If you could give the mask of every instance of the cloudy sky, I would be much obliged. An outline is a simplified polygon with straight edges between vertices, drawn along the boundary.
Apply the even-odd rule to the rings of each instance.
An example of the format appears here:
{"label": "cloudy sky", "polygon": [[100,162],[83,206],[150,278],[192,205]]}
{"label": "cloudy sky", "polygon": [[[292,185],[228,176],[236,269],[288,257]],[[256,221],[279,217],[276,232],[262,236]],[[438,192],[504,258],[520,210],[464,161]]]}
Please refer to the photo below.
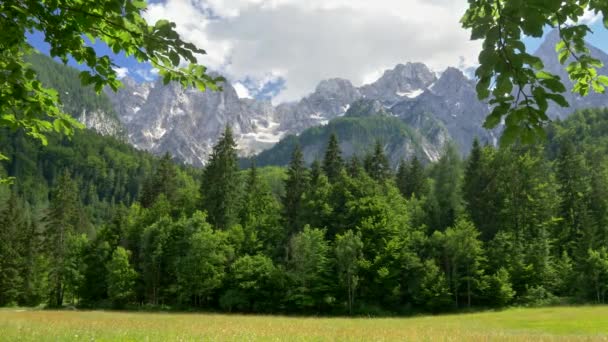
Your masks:
{"label": "cloudy sky", "polygon": [[[150,2],[145,18],[152,23],[159,19],[167,19],[176,22],[178,32],[184,38],[209,52],[198,61],[230,78],[241,97],[272,98],[274,103],[295,100],[313,91],[320,80],[336,77],[349,79],[356,85],[373,82],[387,69],[408,61],[425,63],[438,72],[449,66],[464,68],[475,65],[481,42],[469,41],[469,33],[460,27],[459,20],[467,6],[467,0],[157,0]],[[121,75],[134,77],[139,80],[152,80],[156,76],[149,66],[138,64],[133,60],[120,55],[115,57]],[[606,35],[593,39],[601,47],[608,44]],[[101,54],[112,54],[106,47],[98,43],[95,47]],[[528,40],[528,45],[534,49],[538,41]],[[586,22],[594,22],[598,19],[589,15]],[[42,39],[34,36],[33,41]]]}
{"label": "cloudy sky", "polygon": [[470,42],[468,33],[460,28],[459,20],[467,5],[466,0],[202,0],[167,0],[151,4],[146,17],[150,21],[166,18],[177,23],[180,35],[207,50],[208,54],[201,61],[231,78],[243,96],[261,96],[281,88],[274,100],[278,102],[294,100],[312,91],[320,80],[333,77],[347,78],[358,85],[373,81],[386,69],[406,61],[423,61],[433,69],[441,70],[448,66],[462,66],[475,64],[480,42]]}

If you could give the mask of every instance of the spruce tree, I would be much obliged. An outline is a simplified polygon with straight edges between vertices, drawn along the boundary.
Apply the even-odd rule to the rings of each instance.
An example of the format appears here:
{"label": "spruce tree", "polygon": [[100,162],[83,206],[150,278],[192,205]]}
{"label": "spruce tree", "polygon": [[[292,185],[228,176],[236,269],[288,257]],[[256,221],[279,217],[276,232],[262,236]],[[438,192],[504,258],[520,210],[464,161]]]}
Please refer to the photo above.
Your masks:
{"label": "spruce tree", "polygon": [[143,186],[140,200],[143,207],[148,208],[152,206],[154,202],[160,194],[164,194],[167,199],[168,200],[173,203],[176,195],[176,170],[171,156],[169,153],[165,153],[161,159],[155,171],[151,176],[151,177],[145,180]]}
{"label": "spruce tree", "polygon": [[495,191],[491,186],[495,171],[490,169],[491,156],[488,152],[492,151],[490,147],[484,149],[480,145],[477,137],[473,143],[471,152],[465,166],[462,189],[462,193],[467,213],[475,225],[481,233],[482,240],[487,241],[494,237],[496,230],[496,226],[494,220],[497,200]]}
{"label": "spruce tree", "polygon": [[410,198],[415,195],[417,198],[421,198],[427,194],[427,184],[426,186],[427,179],[425,173],[425,168],[416,155],[415,154],[409,164],[407,171],[407,176],[405,179],[405,184],[404,186],[405,194],[404,194],[406,198]]}
{"label": "spruce tree", "polygon": [[401,193],[405,198],[408,198],[407,193],[407,186],[408,168],[406,162],[402,159],[401,159],[396,175],[396,182],[397,186]]}
{"label": "spruce tree", "polygon": [[383,181],[391,177],[391,171],[389,161],[385,154],[384,149],[380,141],[376,141],[373,153],[367,156],[365,160],[365,169],[372,178],[377,181]]}
{"label": "spruce tree", "polygon": [[320,178],[323,173],[323,168],[318,160],[316,160],[311,164],[310,177],[310,183],[312,184],[316,184]]}
{"label": "spruce tree", "polygon": [[332,133],[329,139],[323,162],[323,169],[326,175],[331,183],[335,182],[344,166],[340,148],[339,146],[338,139],[335,133]]}
{"label": "spruce tree", "polygon": [[283,217],[289,236],[299,231],[303,226],[301,220],[303,208],[302,197],[308,186],[309,182],[309,177],[308,172],[304,164],[303,155],[300,146],[296,144],[287,172],[287,178],[285,181],[285,194],[283,197]]}
{"label": "spruce tree", "polygon": [[437,220],[435,228],[433,229],[443,231],[448,227],[453,226],[462,209],[461,183],[462,181],[462,166],[459,153],[454,145],[449,144],[446,149],[443,155],[435,166],[433,176],[435,184],[433,196],[437,204],[436,210],[437,210],[436,216]]}
{"label": "spruce tree", "polygon": [[219,229],[228,229],[237,222],[238,216],[240,197],[239,191],[240,185],[238,171],[238,162],[236,150],[236,143],[233,136],[231,128],[227,126],[223,134],[213,149],[210,159],[203,172],[201,187],[202,208],[207,211],[209,222]]}
{"label": "spruce tree", "polygon": [[361,166],[361,162],[357,156],[358,155],[353,155],[350,160],[348,164],[347,170],[350,177],[355,178],[359,176],[364,170],[362,164]]}
{"label": "spruce tree", "polygon": [[254,160],[249,170],[246,182],[243,203],[240,213],[240,222],[244,230],[245,240],[243,244],[245,253],[254,254],[258,252],[263,248],[268,252],[272,251],[280,242],[279,207],[279,203],[267,186],[260,178]]}

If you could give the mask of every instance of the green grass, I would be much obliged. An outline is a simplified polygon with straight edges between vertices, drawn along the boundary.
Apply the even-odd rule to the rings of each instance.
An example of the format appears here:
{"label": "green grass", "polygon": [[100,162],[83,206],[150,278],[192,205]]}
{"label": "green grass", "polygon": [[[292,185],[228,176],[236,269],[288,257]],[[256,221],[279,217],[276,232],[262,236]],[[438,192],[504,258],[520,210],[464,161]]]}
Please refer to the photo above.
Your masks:
{"label": "green grass", "polygon": [[323,340],[342,341],[548,341],[594,340],[608,341],[608,306],[590,306],[531,309],[512,309],[499,312],[405,318],[305,318],[266,316],[117,312],[105,311],[43,311],[16,309],[0,309],[0,341],[234,341],[319,341]]}

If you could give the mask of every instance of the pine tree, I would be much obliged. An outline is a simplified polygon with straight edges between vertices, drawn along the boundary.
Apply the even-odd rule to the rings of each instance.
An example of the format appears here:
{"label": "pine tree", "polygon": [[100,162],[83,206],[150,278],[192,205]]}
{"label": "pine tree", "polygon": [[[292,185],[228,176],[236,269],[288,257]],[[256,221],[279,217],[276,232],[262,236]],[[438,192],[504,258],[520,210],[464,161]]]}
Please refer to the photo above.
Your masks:
{"label": "pine tree", "polygon": [[372,178],[377,181],[383,181],[391,177],[391,172],[390,165],[388,159],[385,154],[384,149],[380,141],[376,141],[373,153],[367,156],[365,160],[365,169]]}
{"label": "pine tree", "polygon": [[309,184],[309,176],[304,164],[303,155],[299,145],[296,145],[287,171],[287,178],[285,181],[285,194],[283,197],[283,217],[289,236],[299,231],[303,226],[301,218],[303,213],[302,197],[306,190]]}
{"label": "pine tree", "polygon": [[236,150],[236,143],[233,136],[231,128],[227,126],[223,134],[213,149],[210,159],[203,172],[203,177],[201,187],[202,208],[207,212],[210,223],[220,229],[228,229],[237,222],[240,198],[239,187],[238,162]]}
{"label": "pine tree", "polygon": [[344,166],[340,148],[339,146],[338,139],[335,133],[332,133],[329,139],[323,162],[323,169],[326,175],[331,183],[335,182]]}

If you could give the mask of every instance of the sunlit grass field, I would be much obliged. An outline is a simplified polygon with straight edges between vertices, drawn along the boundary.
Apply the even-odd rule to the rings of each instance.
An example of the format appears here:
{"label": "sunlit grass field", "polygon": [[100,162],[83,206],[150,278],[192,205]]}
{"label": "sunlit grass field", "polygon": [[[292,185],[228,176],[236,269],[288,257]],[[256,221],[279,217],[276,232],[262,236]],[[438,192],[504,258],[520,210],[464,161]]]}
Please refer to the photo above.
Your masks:
{"label": "sunlit grass field", "polygon": [[498,312],[405,318],[302,318],[293,317],[157,313],[147,313],[99,311],[40,311],[17,309],[0,309],[0,341],[259,341],[461,341],[608,341],[608,306],[529,309],[512,309]]}

